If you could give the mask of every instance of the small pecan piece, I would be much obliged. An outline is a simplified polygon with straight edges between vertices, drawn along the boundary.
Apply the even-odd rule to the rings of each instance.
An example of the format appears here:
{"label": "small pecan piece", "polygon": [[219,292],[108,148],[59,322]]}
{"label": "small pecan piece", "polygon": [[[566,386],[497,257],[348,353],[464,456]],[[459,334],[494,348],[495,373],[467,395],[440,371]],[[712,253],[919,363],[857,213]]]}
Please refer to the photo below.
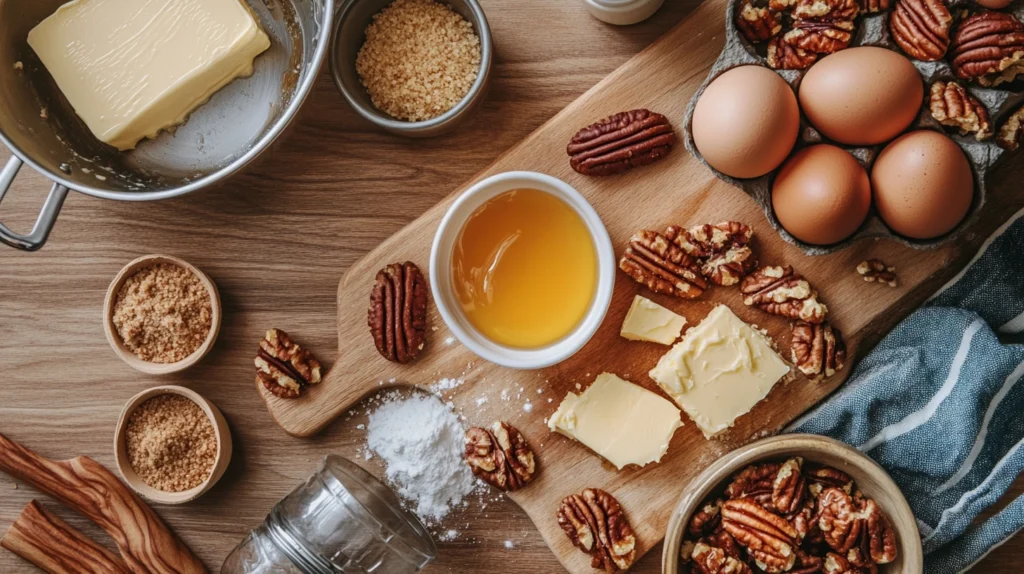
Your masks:
{"label": "small pecan piece", "polygon": [[993,132],[987,108],[979,101],[971,95],[957,82],[946,82],[938,81],[932,84],[930,91],[929,107],[932,117],[941,124],[958,128],[961,135],[975,134],[975,138],[980,142],[992,136]]}
{"label": "small pecan piece", "polygon": [[907,54],[916,59],[926,61],[935,61],[941,59],[949,48],[950,42],[949,30],[952,23],[952,15],[943,0],[897,0],[889,22],[890,29],[893,39]]}
{"label": "small pecan piece", "polygon": [[721,516],[720,512],[723,501],[719,499],[713,502],[708,501],[697,510],[691,518],[687,526],[687,533],[694,538],[699,538],[714,531],[720,523]]}
{"label": "small pecan piece", "polygon": [[736,557],[728,555],[723,549],[711,546],[699,540],[695,545],[692,552],[692,560],[698,574],[753,574],[749,566]]}
{"label": "small pecan piece", "polygon": [[665,236],[654,231],[642,230],[633,235],[625,252],[619,263],[619,268],[636,281],[656,293],[666,294],[688,299],[699,297],[708,286],[701,273],[697,260],[691,256]]}
{"label": "small pecan piece", "polygon": [[1022,140],[1022,135],[1024,135],[1024,106],[1009,117],[1001,127],[997,142],[1000,147],[1012,151],[1018,148]]}
{"label": "small pecan piece", "polygon": [[790,523],[783,518],[770,512],[753,500],[745,498],[726,501],[722,509],[722,524],[724,529],[735,538],[738,543],[747,549],[748,553],[758,567],[769,573],[785,572],[792,569],[796,560],[796,541],[799,534]]}
{"label": "small pecan piece", "polygon": [[750,244],[753,236],[753,230],[745,224],[734,221],[726,221],[714,225],[710,224],[697,225],[685,230],[677,226],[670,226],[665,233],[666,237],[693,257],[700,261],[702,274],[716,285],[728,286],[736,284],[752,270],[756,263]]}
{"label": "small pecan piece", "polygon": [[865,14],[871,14],[884,12],[890,9],[891,5],[891,0],[861,0],[860,3],[861,12]]}
{"label": "small pecan piece", "polygon": [[516,428],[504,422],[497,421],[488,429],[481,427],[472,427],[467,430],[465,436],[465,454],[467,462],[475,475],[500,490],[507,492],[514,491],[524,486],[532,480],[536,471],[535,456],[527,441]]}
{"label": "small pecan piece", "polygon": [[770,505],[772,495],[774,491],[774,481],[778,474],[781,465],[774,463],[767,463],[759,465],[752,465],[745,468],[735,476],[725,490],[726,496],[731,499],[744,498],[751,498],[763,505]]}
{"label": "small pecan piece", "polygon": [[746,39],[752,43],[758,43],[763,42],[777,35],[782,30],[782,24],[775,13],[764,7],[756,7],[748,0],[737,14],[736,26]]}
{"label": "small pecan piece", "polygon": [[288,399],[300,397],[302,388],[311,384],[318,384],[321,380],[321,366],[312,353],[293,342],[287,333],[278,329],[269,329],[260,343],[254,363],[257,370],[256,382],[278,397]]}
{"label": "small pecan piece", "polygon": [[982,85],[994,87],[1002,83],[1012,82],[1019,74],[1024,73],[1024,24],[1011,13],[985,11],[971,15],[961,22],[953,40],[953,51],[952,66],[957,76],[964,80],[975,79]]}
{"label": "small pecan piece", "polygon": [[563,499],[557,514],[558,523],[573,545],[592,556],[591,567],[611,572],[618,570],[627,570],[636,559],[636,541],[634,533],[617,500],[607,492],[599,489],[586,489],[580,494],[573,494]]}
{"label": "small pecan piece", "polygon": [[851,21],[859,15],[860,7],[857,0],[797,0],[793,12],[793,17],[797,19],[816,19],[847,20]]}
{"label": "small pecan piece", "polygon": [[572,139],[567,147],[571,167],[580,174],[598,176],[619,174],[632,168],[651,164],[667,155],[677,140],[674,131],[666,116],[643,109],[638,109],[613,115],[580,130]]}
{"label": "small pecan piece", "polygon": [[793,326],[791,346],[792,361],[803,374],[812,378],[825,378],[830,377],[843,368],[846,357],[846,348],[840,331],[834,328],[827,322],[812,324],[800,320]]}
{"label": "small pecan piece", "polygon": [[774,69],[787,70],[799,70],[806,69],[813,65],[818,58],[818,54],[791,45],[781,36],[777,36],[770,41],[767,48],[766,59],[769,66]]}
{"label": "small pecan piece", "polygon": [[894,287],[898,286],[898,278],[895,273],[896,267],[890,267],[880,260],[876,259],[868,259],[860,263],[856,268],[857,272],[862,276],[865,282],[876,282]]}
{"label": "small pecan piece", "polygon": [[814,556],[798,548],[796,564],[789,574],[817,574],[823,572],[824,559],[820,557]]}
{"label": "small pecan piece", "polygon": [[853,564],[841,555],[831,552],[825,554],[823,565],[823,570],[824,574],[877,574],[877,568],[862,568]]}
{"label": "small pecan piece", "polygon": [[806,491],[806,481],[802,473],[803,458],[794,456],[781,465],[773,482],[772,504],[779,513],[786,515],[793,514],[802,508]]}
{"label": "small pecan piece", "polygon": [[855,27],[853,20],[809,19],[799,19],[794,21],[793,29],[786,33],[783,37],[785,43],[802,50],[819,54],[830,54],[849,47]]}
{"label": "small pecan piece", "polygon": [[790,266],[767,266],[759,269],[745,278],[741,284],[741,292],[745,295],[744,304],[750,306],[757,306],[768,313],[812,323],[822,323],[827,313],[827,307],[817,299],[817,294],[801,276],[795,273]]}
{"label": "small pecan piece", "polygon": [[403,264],[393,263],[377,273],[376,282],[371,293],[371,302],[368,312],[368,322],[376,347],[380,354],[388,360],[404,364],[416,358],[423,349],[425,344],[427,299],[427,284],[418,267],[412,261]]}

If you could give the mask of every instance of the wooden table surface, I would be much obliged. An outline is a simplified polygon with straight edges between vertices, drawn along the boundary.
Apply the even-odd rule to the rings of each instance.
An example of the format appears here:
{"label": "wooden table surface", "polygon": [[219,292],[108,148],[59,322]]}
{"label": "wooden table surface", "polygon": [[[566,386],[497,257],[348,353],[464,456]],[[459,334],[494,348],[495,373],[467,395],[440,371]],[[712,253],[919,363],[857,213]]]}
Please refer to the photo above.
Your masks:
{"label": "wooden table surface", "polygon": [[[157,507],[158,511],[214,572],[236,543],[260,523],[273,504],[313,471],[321,456],[331,451],[354,459],[365,442],[363,409],[312,440],[292,439],[275,426],[254,388],[251,358],[264,329],[275,326],[292,332],[329,363],[336,353],[335,295],[339,278],[359,257],[413,219],[691,12],[700,0],[672,0],[648,22],[626,29],[606,26],[588,16],[579,0],[482,0],[493,30],[497,59],[490,96],[471,124],[444,138],[410,141],[382,134],[348,108],[326,74],[322,74],[291,137],[267,160],[226,188],[159,203],[117,203],[71,193],[47,247],[32,255],[0,247],[0,362],[4,372],[0,392],[0,432],[53,459],[87,454],[113,469],[112,437],[118,413],[128,397],[157,384],[185,384],[219,405],[234,431],[235,457],[224,479],[200,500],[182,507]],[[226,313],[220,337],[210,356],[185,374],[157,378],[139,374],[117,359],[104,340],[101,312],[104,290],[120,267],[138,255],[158,252],[181,256],[206,271],[219,286]],[[425,572],[556,572],[562,570],[524,513],[513,502],[494,494],[470,499],[468,506],[445,524],[460,533],[456,540],[439,544],[439,558]],[[20,231],[30,228],[48,184],[26,168],[0,210],[0,220]],[[5,530],[37,492],[0,474],[0,530]],[[994,552],[976,570],[998,574],[1018,573],[1024,538],[1019,536]],[[44,498],[45,505],[91,536],[110,545],[97,528]],[[33,568],[8,552],[0,551],[0,573],[33,572]],[[658,572],[661,550],[657,547],[634,568],[634,572]],[[328,142],[336,155],[310,154]],[[1024,490],[1019,480],[1011,495]]]}

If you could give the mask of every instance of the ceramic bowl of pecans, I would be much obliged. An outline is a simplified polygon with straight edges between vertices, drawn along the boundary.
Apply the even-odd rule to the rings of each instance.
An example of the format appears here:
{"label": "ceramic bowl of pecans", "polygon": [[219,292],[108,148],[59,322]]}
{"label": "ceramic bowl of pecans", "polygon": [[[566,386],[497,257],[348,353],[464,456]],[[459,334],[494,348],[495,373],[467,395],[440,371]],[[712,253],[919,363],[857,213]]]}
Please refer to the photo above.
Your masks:
{"label": "ceramic bowl of pecans", "polygon": [[[926,129],[946,133],[963,149],[970,163],[975,180],[973,201],[967,215],[953,231],[930,239],[916,239],[894,233],[873,210],[863,225],[850,237],[835,244],[823,246],[802,242],[784,229],[772,209],[772,185],[778,169],[758,178],[738,179],[711,168],[718,177],[741,188],[761,205],[768,220],[784,239],[812,255],[834,252],[866,237],[889,237],[915,248],[931,248],[954,238],[976,218],[986,199],[985,174],[1019,147],[1024,133],[1024,0],[1001,1],[997,10],[986,9],[973,0],[729,0],[726,18],[726,41],[722,53],[689,104],[684,124],[686,149],[707,165],[694,141],[692,129],[695,105],[709,84],[723,74],[740,66],[755,65],[773,69],[797,91],[809,68],[835,52],[858,46],[879,46],[907,57],[923,78],[924,96],[918,115],[908,130]],[[802,114],[795,150],[818,143],[836,143],[818,132]],[[885,145],[858,146],[838,144],[869,170]]]}
{"label": "ceramic bowl of pecans", "polygon": [[670,519],[663,552],[663,574],[707,574],[715,571],[742,574],[794,572],[804,574],[917,574],[923,571],[923,551],[916,523],[907,501],[889,475],[871,459],[849,446],[829,438],[812,435],[784,435],[758,441],[723,456],[687,486]]}

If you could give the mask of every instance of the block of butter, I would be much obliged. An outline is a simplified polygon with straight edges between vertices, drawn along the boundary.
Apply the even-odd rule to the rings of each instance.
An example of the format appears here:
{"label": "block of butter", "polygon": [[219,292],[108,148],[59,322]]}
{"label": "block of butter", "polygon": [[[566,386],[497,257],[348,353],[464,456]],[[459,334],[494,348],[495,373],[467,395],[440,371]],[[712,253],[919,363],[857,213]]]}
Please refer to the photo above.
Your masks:
{"label": "block of butter", "polygon": [[690,417],[708,438],[730,428],[738,417],[748,412],[760,401],[765,398],[776,383],[789,372],[789,367],[771,347],[765,336],[755,330],[740,319],[727,306],[719,305],[698,325],[688,330],[681,341],[671,348],[649,374],[660,386]]}
{"label": "block of butter", "polygon": [[650,391],[609,373],[603,373],[581,394],[569,393],[547,422],[550,429],[580,442],[616,466],[620,470],[631,463],[640,466],[659,461],[667,451],[672,436],[681,425],[680,411],[667,400]]}
{"label": "block of butter", "polygon": [[686,322],[685,318],[639,295],[636,295],[621,327],[620,335],[629,340],[646,341],[669,345],[678,339]]}
{"label": "block of butter", "polygon": [[142,138],[154,138],[161,130],[181,124],[193,110],[204,103],[218,90],[236,78],[252,74],[254,58],[270,47],[270,41],[243,0],[75,0],[64,5],[29,32],[27,40],[76,112],[98,139],[122,150],[133,149]]}

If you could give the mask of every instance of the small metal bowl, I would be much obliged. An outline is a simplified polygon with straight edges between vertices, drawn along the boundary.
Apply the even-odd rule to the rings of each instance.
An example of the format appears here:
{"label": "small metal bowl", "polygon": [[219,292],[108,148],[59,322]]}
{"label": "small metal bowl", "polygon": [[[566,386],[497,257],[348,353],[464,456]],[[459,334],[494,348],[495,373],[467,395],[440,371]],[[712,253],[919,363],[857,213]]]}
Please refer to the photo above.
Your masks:
{"label": "small metal bowl", "polygon": [[365,119],[394,134],[417,138],[433,137],[450,131],[465,120],[485,96],[490,76],[493,49],[489,26],[485,15],[477,0],[444,0],[448,5],[470,23],[480,40],[481,48],[481,62],[477,77],[466,96],[452,109],[437,117],[426,121],[410,122],[397,119],[381,111],[374,106],[357,73],[355,63],[357,55],[365,40],[365,29],[373,21],[373,17],[394,0],[350,0],[340,11],[333,30],[329,57],[332,74],[336,85],[350,105]]}

